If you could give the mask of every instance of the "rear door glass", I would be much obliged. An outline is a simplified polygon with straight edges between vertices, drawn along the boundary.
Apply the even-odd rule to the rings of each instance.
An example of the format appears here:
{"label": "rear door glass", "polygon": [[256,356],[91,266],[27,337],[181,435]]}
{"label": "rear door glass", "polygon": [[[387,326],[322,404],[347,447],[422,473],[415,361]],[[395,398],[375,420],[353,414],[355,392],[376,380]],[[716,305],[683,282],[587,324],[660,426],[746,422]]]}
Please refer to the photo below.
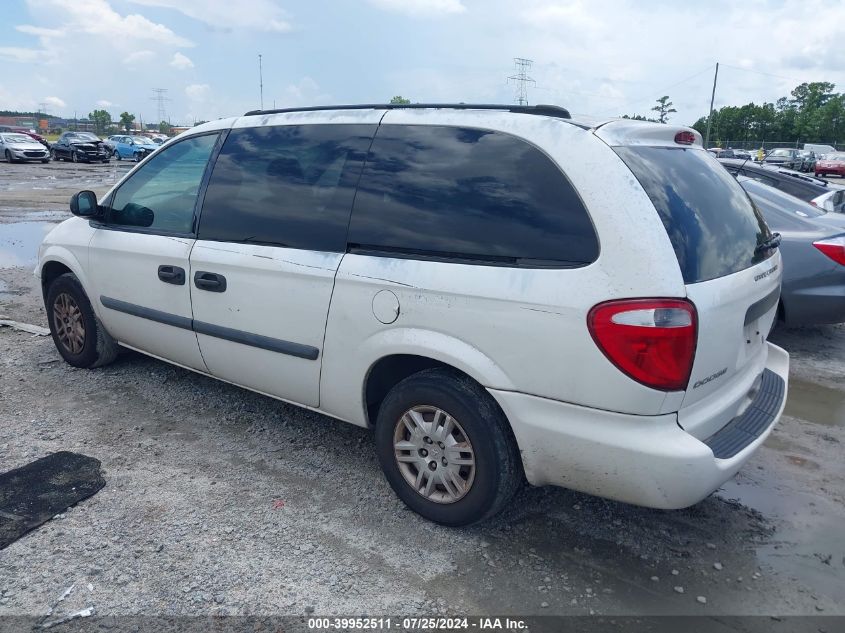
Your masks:
{"label": "rear door glass", "polygon": [[716,161],[703,150],[687,148],[632,146],[614,148],[642,185],[658,212],[675,251],[685,283],[695,283],[730,275],[763,261],[770,253],[763,251],[757,252],[757,247],[769,239],[771,234],[762,217],[736,180]]}
{"label": "rear door glass", "polygon": [[489,130],[440,126],[384,125],[379,128],[359,184],[349,232],[349,245],[368,251],[396,256],[420,257],[504,265],[544,267],[570,267],[586,265],[598,258],[598,239],[588,213],[577,192],[551,158],[526,141],[504,133]]}

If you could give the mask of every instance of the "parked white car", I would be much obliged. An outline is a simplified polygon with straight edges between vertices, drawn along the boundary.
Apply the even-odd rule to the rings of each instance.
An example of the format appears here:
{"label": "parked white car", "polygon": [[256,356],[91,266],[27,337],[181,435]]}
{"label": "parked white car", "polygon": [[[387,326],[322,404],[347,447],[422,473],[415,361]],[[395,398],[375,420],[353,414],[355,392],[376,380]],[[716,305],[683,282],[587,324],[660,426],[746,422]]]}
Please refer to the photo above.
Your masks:
{"label": "parked white car", "polygon": [[55,228],[41,245],[38,268],[53,338],[62,357],[76,367],[96,367],[114,359],[119,345],[374,430],[376,451],[388,481],[404,503],[428,519],[449,525],[470,524],[498,512],[523,482],[557,485],[645,506],[676,509],[696,503],[731,478],[766,438],[784,408],[789,355],[766,340],[777,310],[782,270],[777,240],[733,177],[701,147],[701,135],[687,128],[622,120],[596,125],[575,122],[562,107],[370,106],[261,112],[200,125],[170,141],[125,176],[99,203],[92,192],[77,193],[70,205],[75,216]]}
{"label": "parked white car", "polygon": [[40,143],[27,135],[19,133],[0,133],[0,153],[7,162],[41,161],[43,163],[49,162],[49,157],[48,150]]}
{"label": "parked white car", "polygon": [[845,213],[845,189],[841,188],[836,188],[811,200],[811,204],[819,208],[829,212]]}

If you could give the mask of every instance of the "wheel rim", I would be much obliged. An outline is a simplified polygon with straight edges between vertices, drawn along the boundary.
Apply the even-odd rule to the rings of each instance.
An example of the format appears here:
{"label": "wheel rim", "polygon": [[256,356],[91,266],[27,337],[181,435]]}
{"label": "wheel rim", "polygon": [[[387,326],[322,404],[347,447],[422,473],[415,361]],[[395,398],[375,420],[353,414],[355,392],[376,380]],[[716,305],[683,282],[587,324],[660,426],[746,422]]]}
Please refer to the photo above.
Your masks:
{"label": "wheel rim", "polygon": [[66,293],[61,293],[56,298],[53,305],[53,317],[56,334],[59,341],[66,350],[73,354],[79,354],[83,349],[85,342],[85,329],[83,315],[78,305],[73,297]]}
{"label": "wheel rim", "polygon": [[76,152],[72,152],[71,155],[72,162],[76,163],[78,160]]}
{"label": "wheel rim", "polygon": [[466,495],[473,485],[476,469],[473,447],[460,424],[448,413],[434,406],[420,405],[407,410],[396,423],[393,440],[395,458],[401,474],[407,483],[419,494],[430,501],[443,504],[455,503]]}

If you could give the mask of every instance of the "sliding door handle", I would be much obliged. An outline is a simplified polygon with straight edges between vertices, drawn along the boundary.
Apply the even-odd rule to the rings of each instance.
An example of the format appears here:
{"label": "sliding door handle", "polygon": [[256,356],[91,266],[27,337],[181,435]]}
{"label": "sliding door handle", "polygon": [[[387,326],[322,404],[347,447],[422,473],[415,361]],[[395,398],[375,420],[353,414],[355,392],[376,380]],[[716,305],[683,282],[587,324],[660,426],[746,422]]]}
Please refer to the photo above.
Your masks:
{"label": "sliding door handle", "polygon": [[194,283],[197,288],[211,292],[225,292],[227,286],[226,283],[226,278],[222,275],[215,273],[203,271],[197,271],[194,276]]}

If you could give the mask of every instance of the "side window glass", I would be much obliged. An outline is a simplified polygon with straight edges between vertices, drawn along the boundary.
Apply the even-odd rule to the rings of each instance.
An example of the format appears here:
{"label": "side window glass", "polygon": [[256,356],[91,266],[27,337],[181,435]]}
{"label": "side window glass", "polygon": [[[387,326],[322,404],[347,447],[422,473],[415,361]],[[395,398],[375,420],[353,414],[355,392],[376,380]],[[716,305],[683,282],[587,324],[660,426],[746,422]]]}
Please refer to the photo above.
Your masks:
{"label": "side window glass", "polygon": [[265,244],[292,248],[336,252],[345,251],[347,229],[357,181],[376,126],[351,124],[317,124],[313,125],[270,126],[236,129],[231,131],[216,161],[203,202],[198,238],[204,240]]}
{"label": "side window glass", "polygon": [[349,243],[365,249],[452,259],[465,259],[510,265],[570,266],[590,263],[598,257],[598,240],[587,211],[574,189],[556,164],[536,147],[514,136],[489,130],[435,126],[382,125],[378,131],[361,178],[350,225]]}
{"label": "side window glass", "polygon": [[118,189],[106,214],[106,223],[112,225],[142,227],[166,232],[189,233],[193,230],[194,209],[199,190],[208,161],[219,134],[210,134],[184,140],[156,154],[126,181]]}

